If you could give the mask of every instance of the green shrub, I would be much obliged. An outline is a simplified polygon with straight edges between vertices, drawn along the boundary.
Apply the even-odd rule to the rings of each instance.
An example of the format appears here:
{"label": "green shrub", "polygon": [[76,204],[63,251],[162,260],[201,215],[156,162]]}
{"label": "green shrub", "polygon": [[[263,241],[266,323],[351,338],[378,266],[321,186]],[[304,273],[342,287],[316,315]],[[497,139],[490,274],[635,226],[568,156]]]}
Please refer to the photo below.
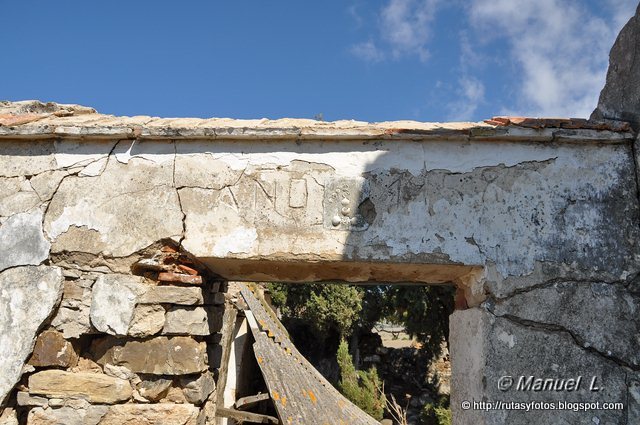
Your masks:
{"label": "green shrub", "polygon": [[340,380],[337,386],[343,395],[367,413],[377,420],[382,420],[385,403],[385,397],[381,390],[382,384],[379,378],[375,367],[370,368],[368,371],[357,371],[354,366],[347,344],[343,338],[339,345],[337,353],[337,361],[340,368]]}
{"label": "green shrub", "polygon": [[420,418],[423,425],[451,425],[452,422],[451,411],[449,407],[449,402],[448,398],[443,398],[437,403],[429,403],[425,404],[421,412]]}
{"label": "green shrub", "polygon": [[362,309],[362,291],[355,287],[350,285],[322,282],[324,283],[311,283],[300,285],[291,284],[271,283],[268,287],[270,291],[273,304],[281,310],[284,319],[300,319],[306,322],[317,335],[324,336],[328,331],[333,330],[337,332],[343,337],[349,335]]}

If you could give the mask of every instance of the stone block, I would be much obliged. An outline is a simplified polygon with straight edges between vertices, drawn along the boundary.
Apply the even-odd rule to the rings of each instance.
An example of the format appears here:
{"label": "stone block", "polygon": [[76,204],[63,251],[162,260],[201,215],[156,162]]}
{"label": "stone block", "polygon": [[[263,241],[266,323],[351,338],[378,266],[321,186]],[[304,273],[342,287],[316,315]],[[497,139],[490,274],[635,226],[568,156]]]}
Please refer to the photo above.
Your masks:
{"label": "stone block", "polygon": [[21,377],[24,363],[31,353],[35,343],[36,333],[43,323],[50,315],[62,296],[63,280],[61,269],[56,267],[40,266],[26,266],[13,268],[0,273],[0,406],[9,392]]}
{"label": "stone block", "polygon": [[30,394],[43,395],[52,398],[74,398],[85,399],[92,403],[109,404],[127,401],[132,396],[132,389],[128,381],[102,374],[90,373],[76,373],[57,370],[45,370],[34,374],[29,377],[28,384]]}
{"label": "stone block", "polygon": [[204,336],[219,331],[222,325],[222,321],[223,309],[214,307],[197,307],[193,308],[185,307],[174,307],[167,311],[165,319],[165,324],[162,333],[169,335],[195,335]]}
{"label": "stone block", "polygon": [[144,294],[155,290],[155,286],[144,283],[143,279],[137,276],[118,274],[107,274],[99,277],[93,286],[91,308],[91,321],[95,328],[104,333],[120,336],[130,335],[136,337],[144,337],[153,335],[159,332],[164,324],[164,308],[159,305],[138,305],[145,302]]}
{"label": "stone block", "polygon": [[92,288],[91,314],[91,322],[95,328],[101,332],[113,335],[127,335],[130,328],[138,298],[144,293],[146,289],[140,277],[117,274],[109,274],[99,276]]}
{"label": "stone block", "polygon": [[187,403],[186,397],[181,389],[176,387],[171,387],[164,398],[160,401],[163,402],[182,404]]}
{"label": "stone block", "polygon": [[160,332],[165,324],[165,309],[160,305],[140,305],[135,308],[128,332],[128,335],[135,337],[145,337],[154,335]]}
{"label": "stone block", "polygon": [[196,405],[200,405],[206,401],[209,396],[216,388],[215,381],[211,372],[208,371],[199,376],[193,377],[192,376],[180,378],[180,383],[184,396],[188,402]]}
{"label": "stone block", "polygon": [[7,408],[1,413],[0,414],[0,425],[19,425],[19,424],[16,411],[12,408]]}
{"label": "stone block", "polygon": [[172,380],[163,378],[158,378],[154,379],[145,379],[141,381],[137,388],[141,396],[148,400],[153,402],[157,402],[162,399],[166,396],[170,389],[172,384]]}
{"label": "stone block", "polygon": [[203,299],[202,288],[198,287],[186,287],[163,285],[161,286],[152,286],[139,298],[139,302],[145,304],[160,304],[164,303],[182,305],[196,305],[203,304],[204,300]]}
{"label": "stone block", "polygon": [[199,373],[208,369],[207,362],[206,343],[197,341],[189,337],[175,336],[177,337],[155,337],[141,341],[125,341],[108,337],[94,341],[91,349],[97,362],[102,365],[109,364],[126,367],[134,373],[161,375],[178,375]]}
{"label": "stone block", "polygon": [[100,425],[116,425],[129,424],[152,425],[196,425],[199,412],[198,407],[188,404],[157,403],[159,404],[126,404],[111,406],[106,414],[101,420]]}
{"label": "stone block", "polygon": [[35,344],[32,356],[29,362],[32,366],[39,367],[57,366],[67,368],[75,366],[78,360],[78,356],[72,344],[65,340],[62,334],[54,330],[48,330],[41,333],[38,337]]}
{"label": "stone block", "polygon": [[97,425],[102,423],[101,420],[108,410],[110,406],[101,406],[91,405],[79,409],[68,406],[64,406],[59,408],[47,408],[37,407],[30,410],[27,419],[27,425]]}
{"label": "stone block", "polygon": [[0,227],[0,271],[16,266],[38,265],[48,257],[51,246],[49,242],[44,236],[42,224],[43,218],[43,213],[39,208],[32,211],[14,215],[8,218]]}
{"label": "stone block", "polygon": [[48,407],[48,399],[44,397],[30,395],[28,392],[22,391],[18,391],[16,394],[16,401],[18,406],[41,407]]}
{"label": "stone block", "polygon": [[62,333],[66,339],[73,338],[77,338],[81,335],[91,333],[92,329],[90,319],[90,310],[92,294],[91,288],[94,282],[93,280],[85,279],[78,279],[80,276],[79,272],[66,269],[63,272],[65,276],[75,280],[66,280],[64,284],[64,289],[62,301],[52,321],[52,326]]}

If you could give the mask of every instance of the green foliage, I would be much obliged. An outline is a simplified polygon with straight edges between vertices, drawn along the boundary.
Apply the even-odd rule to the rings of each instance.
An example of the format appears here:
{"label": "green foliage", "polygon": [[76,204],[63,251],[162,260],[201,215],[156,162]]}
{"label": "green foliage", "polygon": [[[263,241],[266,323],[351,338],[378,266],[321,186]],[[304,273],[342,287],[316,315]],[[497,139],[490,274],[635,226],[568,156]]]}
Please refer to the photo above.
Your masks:
{"label": "green foliage", "polygon": [[369,331],[375,323],[383,320],[404,326],[407,332],[425,344],[433,353],[437,355],[440,343],[448,338],[448,317],[453,312],[454,289],[446,286],[406,286],[386,285],[362,287],[331,283],[314,283],[298,285],[271,283],[269,288],[274,305],[280,309],[285,319],[299,319],[307,322],[318,334],[331,329],[346,337],[355,327]]}
{"label": "green foliage", "polygon": [[406,332],[419,340],[433,357],[439,355],[441,342],[448,339],[449,316],[452,312],[454,305],[454,288],[446,286],[377,286],[368,288],[364,298],[364,308],[361,316],[363,325],[369,326],[378,321],[384,320],[396,324],[404,326]]}
{"label": "green foliage", "polygon": [[273,304],[280,309],[285,319],[300,319],[304,321],[318,334],[323,334],[330,330],[335,330],[342,336],[349,335],[362,309],[362,291],[356,287],[342,284],[328,283],[317,283],[298,285],[271,283],[269,287]]}
{"label": "green foliage", "polygon": [[347,344],[343,338],[339,345],[337,353],[337,361],[340,368],[340,379],[338,386],[343,395],[374,418],[378,420],[382,420],[385,404],[385,397],[380,389],[382,385],[377,373],[377,370],[373,367],[366,371],[357,371],[354,366]]}
{"label": "green foliage", "polygon": [[426,403],[421,412],[420,418],[423,425],[451,425],[452,421],[451,411],[449,405],[449,401],[448,397],[444,397],[437,403]]}

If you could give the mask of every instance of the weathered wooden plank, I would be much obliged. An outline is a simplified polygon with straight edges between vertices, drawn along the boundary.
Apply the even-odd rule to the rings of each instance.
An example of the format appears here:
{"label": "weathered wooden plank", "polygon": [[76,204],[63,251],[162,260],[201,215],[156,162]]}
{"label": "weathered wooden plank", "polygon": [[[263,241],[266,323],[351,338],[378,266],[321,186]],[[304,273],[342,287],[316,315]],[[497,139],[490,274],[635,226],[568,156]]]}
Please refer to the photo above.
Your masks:
{"label": "weathered wooden plank", "polygon": [[219,407],[217,410],[217,415],[220,417],[224,417],[233,419],[242,423],[246,421],[254,423],[277,424],[276,425],[281,423],[277,418],[267,415],[243,411],[240,411],[229,408]]}
{"label": "weathered wooden plank", "polygon": [[264,306],[262,302],[256,297],[246,285],[242,285],[241,293],[250,310],[252,311],[261,329],[277,342],[281,344],[287,349],[294,350],[295,348],[289,338],[284,326],[276,319],[275,312],[270,309],[267,311],[268,306]]}
{"label": "weathered wooden plank", "polygon": [[223,323],[221,331],[222,336],[220,344],[222,348],[222,352],[217,385],[217,400],[216,398],[217,411],[224,406],[224,395],[226,387],[229,367],[235,367],[235,365],[230,366],[229,363],[237,314],[237,310],[227,305],[226,304],[223,319]]}
{"label": "weathered wooden plank", "polygon": [[257,403],[270,399],[270,395],[267,393],[263,393],[255,395],[243,397],[235,401],[235,408],[239,410],[243,410]]}
{"label": "weathered wooden plank", "polygon": [[283,423],[289,425],[308,425],[359,424],[373,425],[378,423],[339,393],[298,351],[288,338],[285,332],[280,332],[282,325],[273,314],[267,313],[266,308],[247,288],[243,288],[242,294],[250,309],[247,316],[254,315],[259,327],[252,326],[251,330],[255,337],[254,352],[277,411]]}

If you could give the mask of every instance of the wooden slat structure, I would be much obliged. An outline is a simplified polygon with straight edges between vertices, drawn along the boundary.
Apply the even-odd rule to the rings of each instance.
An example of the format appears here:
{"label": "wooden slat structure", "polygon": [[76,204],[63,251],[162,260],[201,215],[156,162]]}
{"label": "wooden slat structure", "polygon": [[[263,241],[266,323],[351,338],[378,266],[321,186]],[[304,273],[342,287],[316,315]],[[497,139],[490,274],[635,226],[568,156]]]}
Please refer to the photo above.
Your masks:
{"label": "wooden slat structure", "polygon": [[356,406],[343,396],[300,354],[289,338],[284,328],[272,310],[257,298],[248,287],[244,286],[241,293],[249,309],[246,313],[255,342],[254,353],[281,421],[286,425],[380,425],[377,421]]}

